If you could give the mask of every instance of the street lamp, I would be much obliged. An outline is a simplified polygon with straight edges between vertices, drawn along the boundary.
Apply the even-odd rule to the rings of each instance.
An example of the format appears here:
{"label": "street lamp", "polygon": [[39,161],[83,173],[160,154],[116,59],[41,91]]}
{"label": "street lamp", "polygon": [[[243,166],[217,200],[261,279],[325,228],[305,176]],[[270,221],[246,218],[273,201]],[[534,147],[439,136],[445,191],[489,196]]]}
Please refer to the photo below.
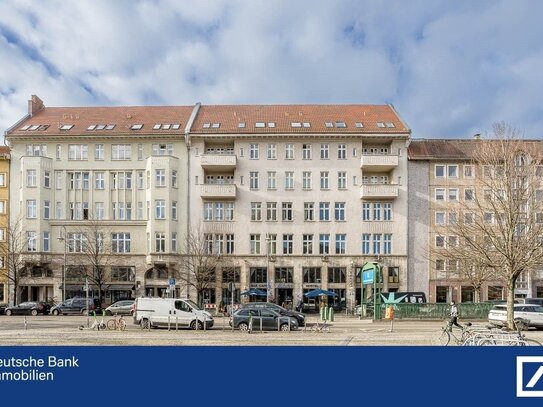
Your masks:
{"label": "street lamp", "polygon": [[270,252],[271,236],[267,233],[265,238],[266,244],[266,263],[267,285],[267,301],[270,302],[272,297],[271,292],[272,288],[270,272],[269,273]]}
{"label": "street lamp", "polygon": [[62,230],[63,228],[64,233],[63,235],[59,235],[58,240],[63,242],[64,243],[63,264],[62,285],[62,301],[64,302],[66,298],[65,299],[66,285],[66,265],[67,243],[67,236],[66,227],[62,225]]}

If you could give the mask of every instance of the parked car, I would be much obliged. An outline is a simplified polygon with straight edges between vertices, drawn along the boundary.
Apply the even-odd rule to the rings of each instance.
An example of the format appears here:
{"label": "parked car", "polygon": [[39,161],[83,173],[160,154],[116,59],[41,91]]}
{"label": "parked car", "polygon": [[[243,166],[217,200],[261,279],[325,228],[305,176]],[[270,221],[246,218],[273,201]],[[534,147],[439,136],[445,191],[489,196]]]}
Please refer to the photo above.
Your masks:
{"label": "parked car", "polygon": [[50,313],[54,315],[63,315],[72,314],[86,315],[87,311],[87,300],[88,302],[88,308],[89,312],[100,312],[100,305],[98,299],[94,298],[84,298],[74,297],[54,306],[50,309]]}
{"label": "parked car", "polygon": [[[527,324],[530,327],[543,328],[543,307],[535,304],[514,304],[514,320],[523,320],[528,321]],[[488,320],[492,325],[505,326],[507,319],[507,305],[503,304],[499,304],[494,306],[489,312],[488,316]]]}
{"label": "parked car", "polygon": [[120,300],[108,306],[105,310],[107,315],[116,315],[114,314],[123,315],[133,315],[134,310],[133,306],[136,300]]}
{"label": "parked car", "polygon": [[46,303],[42,302],[23,302],[16,306],[6,307],[4,312],[6,316],[17,315],[33,315],[44,314],[44,315],[48,313],[48,307]]}
{"label": "parked car", "polygon": [[5,311],[5,310],[8,306],[8,304],[4,303],[0,303],[0,315],[3,315]]}
{"label": "parked car", "polygon": [[266,302],[254,302],[252,303],[244,304],[241,308],[265,308],[273,310],[284,316],[288,316],[296,318],[299,326],[305,326],[305,315],[300,312],[288,310],[274,303]]}
{"label": "parked car", "polygon": [[[277,312],[268,308],[262,307],[243,307],[236,311],[230,319],[229,324],[235,328],[246,332],[249,328],[250,320],[252,317],[253,330],[259,330],[261,325],[263,330],[278,330],[278,327],[281,331],[298,330],[298,323],[296,318],[288,316],[284,316]],[[290,321],[290,329],[289,326],[289,319]]]}
{"label": "parked car", "polygon": [[521,303],[528,304],[535,304],[541,306],[543,306],[543,298],[525,298],[521,300]]}
{"label": "parked car", "polygon": [[156,327],[166,327],[171,325],[200,330],[213,328],[214,320],[210,313],[202,309],[190,299],[174,298],[160,298],[142,297],[136,299],[134,304],[133,323],[138,324],[143,328]]}

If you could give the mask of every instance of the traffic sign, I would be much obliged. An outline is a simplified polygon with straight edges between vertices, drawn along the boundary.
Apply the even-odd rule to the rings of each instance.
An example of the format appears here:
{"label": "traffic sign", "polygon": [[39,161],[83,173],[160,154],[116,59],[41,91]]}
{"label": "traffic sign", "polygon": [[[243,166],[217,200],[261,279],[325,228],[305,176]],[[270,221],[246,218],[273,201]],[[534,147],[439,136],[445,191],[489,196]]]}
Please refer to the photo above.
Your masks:
{"label": "traffic sign", "polygon": [[176,279],[174,278],[170,278],[169,281],[169,285],[171,286],[175,286],[176,282]]}

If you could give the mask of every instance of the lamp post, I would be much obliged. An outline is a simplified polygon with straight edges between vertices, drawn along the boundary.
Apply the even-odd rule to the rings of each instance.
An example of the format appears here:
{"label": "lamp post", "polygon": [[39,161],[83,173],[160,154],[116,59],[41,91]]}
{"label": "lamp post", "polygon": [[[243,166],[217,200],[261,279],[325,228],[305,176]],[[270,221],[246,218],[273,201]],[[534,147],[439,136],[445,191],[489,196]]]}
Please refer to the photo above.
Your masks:
{"label": "lamp post", "polygon": [[267,285],[267,301],[270,302],[272,297],[271,292],[272,289],[270,271],[269,273],[270,252],[270,244],[271,238],[269,234],[266,234],[265,240],[266,242],[266,263]]}
{"label": "lamp post", "polygon": [[66,227],[63,225],[61,226],[64,232],[63,236],[59,234],[58,240],[63,242],[64,243],[63,262],[62,285],[62,301],[64,302],[66,298],[65,299],[66,285],[66,265],[67,243],[67,236]]}

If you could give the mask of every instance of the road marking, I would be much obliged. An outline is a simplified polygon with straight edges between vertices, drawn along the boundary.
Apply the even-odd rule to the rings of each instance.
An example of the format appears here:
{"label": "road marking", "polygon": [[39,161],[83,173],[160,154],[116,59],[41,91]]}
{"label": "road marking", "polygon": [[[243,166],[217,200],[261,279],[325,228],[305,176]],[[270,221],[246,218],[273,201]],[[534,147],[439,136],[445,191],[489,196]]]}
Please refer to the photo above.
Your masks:
{"label": "road marking", "polygon": [[360,331],[368,333],[377,332],[383,332],[387,330],[385,329],[365,329],[359,328]]}

